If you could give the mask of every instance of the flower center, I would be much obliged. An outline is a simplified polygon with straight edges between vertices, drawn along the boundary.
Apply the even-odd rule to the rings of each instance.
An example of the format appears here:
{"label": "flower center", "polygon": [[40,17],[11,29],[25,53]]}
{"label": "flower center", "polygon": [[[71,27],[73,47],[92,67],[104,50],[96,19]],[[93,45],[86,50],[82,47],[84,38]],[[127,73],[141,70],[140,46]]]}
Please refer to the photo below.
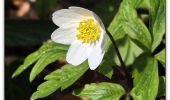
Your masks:
{"label": "flower center", "polygon": [[76,36],[78,40],[82,40],[82,43],[90,43],[90,44],[98,40],[100,36],[101,31],[100,28],[99,24],[95,21],[93,20],[95,19],[86,19],[88,20],[84,20],[80,22],[77,28],[77,29],[79,32],[80,33],[76,35]]}

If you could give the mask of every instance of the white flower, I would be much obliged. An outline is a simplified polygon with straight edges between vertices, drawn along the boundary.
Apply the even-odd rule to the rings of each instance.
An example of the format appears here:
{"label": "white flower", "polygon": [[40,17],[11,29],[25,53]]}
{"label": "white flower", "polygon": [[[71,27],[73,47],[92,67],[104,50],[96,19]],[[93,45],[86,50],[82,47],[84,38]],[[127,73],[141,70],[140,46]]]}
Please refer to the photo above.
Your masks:
{"label": "white flower", "polygon": [[101,62],[103,58],[105,52],[106,38],[105,39],[106,34],[104,26],[102,22],[98,16],[94,13],[93,12],[83,8],[79,7],[69,7],[69,9],[62,9],[57,11],[53,13],[52,19],[53,21],[59,28],[52,33],[51,37],[53,41],[64,44],[71,45],[67,53],[66,58],[67,62],[71,64],[76,66],[80,64],[86,60],[87,59],[88,59],[88,63],[91,70],[93,70],[97,68]]}

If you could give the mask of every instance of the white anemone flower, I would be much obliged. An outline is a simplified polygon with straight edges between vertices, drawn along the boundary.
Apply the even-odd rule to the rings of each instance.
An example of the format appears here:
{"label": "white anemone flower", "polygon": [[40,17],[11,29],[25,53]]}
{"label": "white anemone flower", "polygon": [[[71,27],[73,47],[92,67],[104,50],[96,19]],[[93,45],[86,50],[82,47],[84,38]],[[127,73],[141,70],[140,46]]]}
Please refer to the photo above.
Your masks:
{"label": "white anemone flower", "polygon": [[69,45],[71,45],[68,50],[66,57],[67,62],[75,66],[76,66],[82,63],[87,59],[88,59],[88,63],[91,70],[95,70],[98,67],[102,60],[105,52],[106,42],[106,37],[105,39],[106,34],[104,26],[102,22],[98,16],[96,14],[89,10],[84,8],[78,7],[70,7],[67,9],[62,9],[57,11],[53,13],[52,19],[53,21],[59,28],[54,31],[51,36],[51,39],[56,42],[59,43]]}

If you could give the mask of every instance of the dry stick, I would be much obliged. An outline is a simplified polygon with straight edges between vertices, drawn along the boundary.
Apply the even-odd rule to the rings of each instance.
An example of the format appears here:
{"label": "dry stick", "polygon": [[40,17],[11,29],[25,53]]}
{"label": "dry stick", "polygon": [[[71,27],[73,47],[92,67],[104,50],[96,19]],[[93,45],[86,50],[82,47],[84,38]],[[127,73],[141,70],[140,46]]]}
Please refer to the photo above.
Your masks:
{"label": "dry stick", "polygon": [[108,35],[113,45],[113,47],[114,47],[120,62],[122,67],[123,67],[123,68],[125,72],[121,74],[123,74],[125,77],[127,74],[127,77],[131,75],[129,73],[127,69],[128,68],[126,68],[121,56],[115,41],[113,37],[112,36],[109,31],[107,31],[107,35]]}

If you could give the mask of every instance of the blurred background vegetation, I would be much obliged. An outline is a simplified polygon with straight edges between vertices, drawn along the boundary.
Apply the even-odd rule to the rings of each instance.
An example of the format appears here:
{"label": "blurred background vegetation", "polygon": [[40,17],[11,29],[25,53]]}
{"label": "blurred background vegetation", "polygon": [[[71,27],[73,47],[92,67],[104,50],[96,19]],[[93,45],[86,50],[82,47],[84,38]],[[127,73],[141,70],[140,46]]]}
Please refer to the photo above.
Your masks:
{"label": "blurred background vegetation", "polygon": [[[25,72],[20,76],[16,78],[12,79],[11,76],[14,71],[23,61],[26,56],[32,52],[38,49],[42,44],[44,42],[50,39],[51,34],[57,27],[51,20],[51,16],[53,12],[59,9],[66,8],[70,6],[78,6],[86,8],[91,10],[95,12],[103,21],[107,29],[107,27],[115,15],[122,0],[5,0],[5,100],[29,100],[31,94],[35,91],[37,86],[43,81],[43,77],[48,73],[64,64],[66,62],[56,62],[48,66],[39,76],[36,80],[30,83],[28,78],[30,69]],[[74,97],[70,93],[73,88],[79,87],[86,83],[96,82],[103,81],[110,81],[98,73],[94,71],[89,70],[82,78],[71,87],[63,91],[64,92],[57,91],[52,95],[42,100],[80,100],[80,98]],[[81,100],[86,100],[85,98],[81,98]]]}

